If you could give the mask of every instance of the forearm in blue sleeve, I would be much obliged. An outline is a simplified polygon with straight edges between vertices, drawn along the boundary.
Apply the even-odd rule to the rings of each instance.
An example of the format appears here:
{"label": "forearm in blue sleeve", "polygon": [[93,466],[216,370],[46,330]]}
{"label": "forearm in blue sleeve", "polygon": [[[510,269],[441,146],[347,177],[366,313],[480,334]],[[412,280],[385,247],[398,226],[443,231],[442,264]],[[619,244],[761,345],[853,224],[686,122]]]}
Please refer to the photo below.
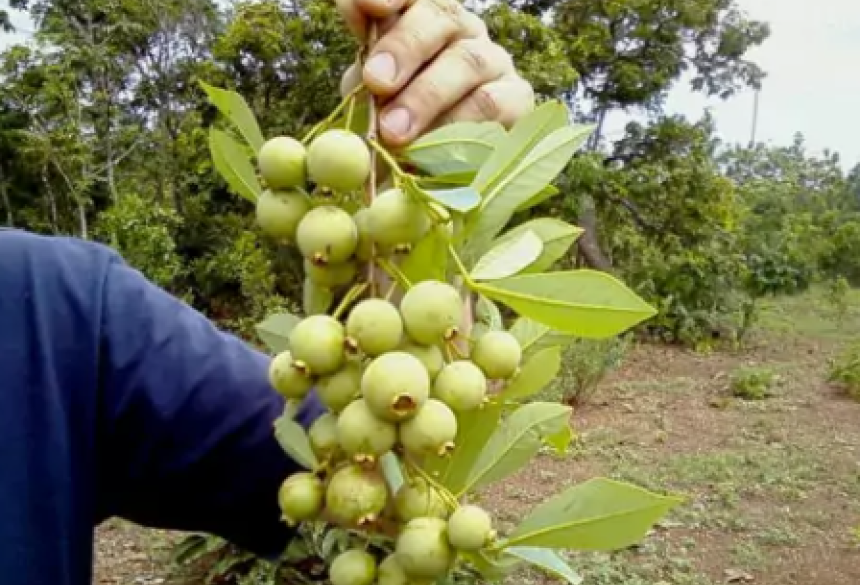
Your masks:
{"label": "forearm in blue sleeve", "polygon": [[[280,553],[291,533],[278,517],[277,490],[284,478],[301,469],[287,457],[273,436],[273,422],[283,411],[284,403],[267,382],[268,357],[233,336],[218,330],[201,314],[144,279],[138,272],[118,261],[109,268],[105,289],[102,331],[103,388],[101,397],[106,421],[100,439],[100,485],[110,513],[148,526],[214,533],[258,554],[269,556]],[[302,408],[297,417],[306,427],[322,410],[317,400],[311,398]]]}

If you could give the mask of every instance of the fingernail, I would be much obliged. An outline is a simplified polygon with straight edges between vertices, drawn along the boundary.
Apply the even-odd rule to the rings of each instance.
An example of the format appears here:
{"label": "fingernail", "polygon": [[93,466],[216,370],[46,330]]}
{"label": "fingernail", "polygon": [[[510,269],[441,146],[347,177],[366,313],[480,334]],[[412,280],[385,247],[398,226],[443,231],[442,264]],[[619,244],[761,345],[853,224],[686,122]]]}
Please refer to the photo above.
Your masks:
{"label": "fingernail", "polygon": [[384,83],[391,83],[395,80],[397,73],[396,63],[393,57],[390,53],[379,53],[371,58],[367,63],[365,67],[366,72],[378,80]]}
{"label": "fingernail", "polygon": [[408,110],[404,108],[397,108],[390,111],[383,116],[381,123],[384,129],[391,134],[400,137],[407,135],[411,126],[411,116]]}

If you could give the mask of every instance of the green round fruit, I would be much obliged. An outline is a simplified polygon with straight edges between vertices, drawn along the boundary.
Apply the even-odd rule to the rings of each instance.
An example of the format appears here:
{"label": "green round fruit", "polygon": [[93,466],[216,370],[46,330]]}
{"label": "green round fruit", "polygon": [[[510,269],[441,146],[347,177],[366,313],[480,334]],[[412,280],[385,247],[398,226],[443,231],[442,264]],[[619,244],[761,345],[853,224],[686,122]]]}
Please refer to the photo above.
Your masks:
{"label": "green round fruit", "polygon": [[463,314],[463,302],[457,290],[451,285],[445,282],[428,280],[416,284],[405,293],[399,306],[407,334],[416,342],[423,345],[436,345],[456,337]]}
{"label": "green round fruit", "polygon": [[393,304],[385,300],[371,298],[360,302],[351,311],[346,323],[346,330],[348,337],[355,341],[362,352],[371,357],[375,357],[394,350],[399,346],[404,334],[404,328],[402,319],[398,310]]}
{"label": "green round fruit", "polygon": [[480,367],[489,379],[498,380],[511,378],[516,372],[520,365],[522,358],[522,349],[517,339],[510,333],[503,331],[490,331],[481,336],[474,345],[470,357],[474,363]]}
{"label": "green round fruit", "polygon": [[449,515],[449,510],[445,501],[436,489],[431,486],[427,481],[421,478],[416,478],[408,483],[404,483],[397,492],[394,499],[394,506],[398,519],[405,523],[417,518],[424,517],[431,517],[443,519],[447,519]]}
{"label": "green round fruit", "polygon": [[487,545],[493,537],[493,521],[489,513],[480,507],[472,505],[464,505],[455,510],[448,520],[448,539],[451,545],[457,549],[463,551],[471,552],[479,550]]}
{"label": "green round fruit", "polygon": [[387,190],[379,194],[369,206],[368,223],[369,231],[374,242],[383,247],[393,247],[417,242],[428,232],[431,226],[431,221],[421,202],[402,190],[396,188]]}
{"label": "green round fruit", "polygon": [[326,491],[325,510],[328,517],[335,523],[343,527],[360,527],[375,521],[385,508],[388,501],[388,493],[386,481],[379,470],[366,470],[358,465],[348,465],[339,469],[331,476]]}
{"label": "green round fruit", "polygon": [[435,379],[441,371],[445,364],[445,359],[441,349],[435,345],[422,345],[415,343],[408,339],[405,339],[399,348],[402,351],[411,354],[420,360],[424,365],[430,375],[431,381]]}
{"label": "green round fruit", "polygon": [[313,384],[313,380],[307,367],[302,362],[297,363],[291,351],[284,351],[275,356],[270,363],[268,372],[269,382],[278,393],[290,400],[302,400],[307,396]]}
{"label": "green round fruit", "polygon": [[402,423],[399,428],[399,440],[407,452],[418,457],[435,456],[443,456],[448,454],[453,450],[458,428],[456,416],[452,410],[444,403],[436,399],[429,399],[414,417]]}
{"label": "green round fruit", "polygon": [[301,472],[288,477],[282,484],[279,490],[278,499],[283,518],[289,525],[294,526],[298,523],[316,518],[323,508],[325,489],[323,482],[313,473]]}
{"label": "green round fruit", "polygon": [[315,264],[320,265],[344,263],[352,257],[358,245],[358,230],[351,215],[339,207],[332,205],[322,205],[311,210],[303,217],[296,230],[296,242],[301,254]]}
{"label": "green round fruit", "polygon": [[356,247],[355,256],[358,261],[363,262],[368,262],[373,256],[373,241],[370,236],[368,221],[369,217],[368,212],[368,208],[365,207],[360,209],[352,216],[357,229],[358,235],[358,242]]}
{"label": "green round fruit", "polygon": [[397,560],[406,574],[411,578],[424,579],[434,579],[445,575],[451,568],[455,555],[447,537],[447,521],[437,518],[416,518],[407,523],[398,537],[395,544],[395,553]]}
{"label": "green round fruit", "polygon": [[326,288],[336,288],[348,285],[353,283],[356,277],[358,270],[356,263],[352,261],[336,264],[328,264],[322,265],[314,264],[310,259],[304,258],[304,270],[307,277],[317,285]]}
{"label": "green round fruit", "polygon": [[488,390],[488,381],[482,370],[470,360],[459,360],[447,364],[438,375],[433,385],[433,395],[447,405],[456,412],[466,412],[477,408],[482,405]]}
{"label": "green round fruit", "polygon": [[309,367],[311,375],[320,376],[331,374],[340,369],[345,360],[345,331],[343,325],[331,316],[321,314],[307,317],[298,323],[291,331],[289,337],[289,345],[293,358]]}
{"label": "green round fruit", "polygon": [[294,138],[286,136],[280,136],[271,139],[264,143],[258,154],[258,167],[261,177],[268,187],[274,189],[281,189],[304,186],[306,179],[306,162],[307,152],[305,146],[299,141]]}
{"label": "green round fruit", "polygon": [[340,452],[340,447],[337,432],[337,418],[334,413],[328,412],[320,416],[311,426],[308,431],[309,441],[312,449],[317,458],[322,461],[334,458]]}
{"label": "green round fruit", "polygon": [[394,424],[380,419],[375,416],[364,399],[359,399],[349,404],[338,417],[337,428],[338,441],[342,450],[348,455],[355,457],[370,457],[377,458],[388,452],[395,446],[397,439],[397,429]]}
{"label": "green round fruit", "polygon": [[374,415],[380,419],[392,422],[401,422],[414,417],[422,408],[428,400],[430,391],[430,379],[427,370],[419,359],[408,353],[399,351],[392,351],[375,358],[365,369],[361,382],[361,393]]}
{"label": "green round fruit", "polygon": [[408,576],[405,572],[397,559],[396,554],[391,554],[382,561],[378,567],[376,585],[413,585]]}
{"label": "green round fruit", "polygon": [[336,556],[329,567],[329,579],[332,585],[372,585],[376,579],[377,573],[376,561],[372,555],[362,549],[350,549]]}
{"label": "green round fruit", "polygon": [[330,412],[339,413],[349,404],[360,397],[360,385],[362,373],[361,366],[351,362],[345,364],[341,369],[334,373],[320,378],[317,384],[316,391],[321,401]]}
{"label": "green round fruit", "polygon": [[364,140],[356,133],[342,129],[331,129],[322,133],[313,140],[308,148],[307,161],[308,173],[312,181],[321,186],[329,188],[336,192],[345,193],[360,189],[365,183],[370,175],[371,165],[370,151]]}
{"label": "green round fruit", "polygon": [[283,241],[291,241],[295,239],[298,226],[301,221],[311,209],[311,202],[307,195],[298,191],[276,191],[266,190],[259,197],[256,203],[256,220],[262,232],[268,236]]}

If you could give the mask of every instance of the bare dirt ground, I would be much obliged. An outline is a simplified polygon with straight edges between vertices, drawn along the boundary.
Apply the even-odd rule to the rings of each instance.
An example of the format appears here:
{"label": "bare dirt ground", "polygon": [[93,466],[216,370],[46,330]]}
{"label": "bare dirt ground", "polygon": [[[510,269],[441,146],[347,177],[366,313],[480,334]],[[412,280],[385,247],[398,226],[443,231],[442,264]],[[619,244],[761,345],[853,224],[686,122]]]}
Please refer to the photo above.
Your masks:
{"label": "bare dirt ground", "polygon": [[[606,379],[592,403],[576,411],[573,423],[580,437],[567,457],[542,456],[525,471],[486,494],[502,522],[514,523],[524,512],[564,486],[599,475],[684,495],[688,500],[636,548],[613,554],[584,554],[571,557],[571,564],[593,585],[713,585],[725,583],[755,583],[759,585],[857,585],[860,576],[860,403],[850,401],[826,382],[827,360],[848,336],[860,337],[860,314],[837,331],[798,300],[769,308],[762,330],[744,352],[701,355],[679,349],[645,345],[635,348],[621,369]],[[169,545],[181,535],[146,530],[121,522],[109,522],[99,530],[96,584],[170,585]],[[762,400],[741,400],[730,395],[729,381],[739,368],[764,368],[778,375],[772,396]],[[517,583],[547,582],[542,575],[526,574]]]}

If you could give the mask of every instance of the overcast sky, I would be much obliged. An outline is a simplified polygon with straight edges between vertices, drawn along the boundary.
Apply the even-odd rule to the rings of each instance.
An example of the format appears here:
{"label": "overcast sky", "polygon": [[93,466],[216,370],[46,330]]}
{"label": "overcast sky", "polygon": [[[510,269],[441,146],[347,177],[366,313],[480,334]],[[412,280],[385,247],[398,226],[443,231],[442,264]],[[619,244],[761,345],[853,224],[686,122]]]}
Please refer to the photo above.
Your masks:
{"label": "overcast sky", "polygon": [[[748,55],[768,72],[761,93],[757,139],[776,144],[789,144],[795,132],[800,131],[805,135],[810,149],[816,151],[826,148],[839,152],[847,169],[860,161],[860,0],[739,0],[739,4],[753,17],[770,22],[772,34],[765,44]],[[721,137],[728,142],[748,142],[752,125],[753,93],[746,92],[727,101],[707,100],[690,92],[685,84],[679,83],[669,100],[668,110],[696,118],[700,117],[705,107],[712,107]],[[622,115],[611,118],[607,130],[610,138],[619,136],[626,120]],[[13,22],[26,30],[30,24],[18,14],[13,14]],[[21,37],[0,34],[0,48]],[[0,9],[8,6],[8,0],[0,0]]]}

